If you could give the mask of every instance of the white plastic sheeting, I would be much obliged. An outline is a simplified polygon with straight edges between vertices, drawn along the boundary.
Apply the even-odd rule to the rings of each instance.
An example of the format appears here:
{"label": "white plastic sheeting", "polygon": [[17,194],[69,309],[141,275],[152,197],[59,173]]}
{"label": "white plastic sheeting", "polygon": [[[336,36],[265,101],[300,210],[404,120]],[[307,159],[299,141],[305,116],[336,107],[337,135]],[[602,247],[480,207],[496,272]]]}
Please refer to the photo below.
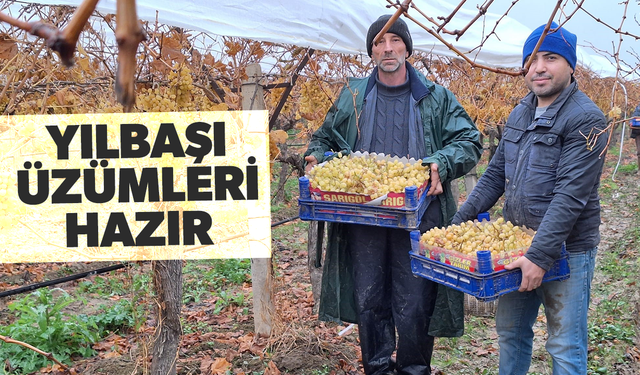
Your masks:
{"label": "white plastic sheeting", "polygon": [[[151,22],[157,20],[162,23],[196,31],[219,35],[248,38],[256,40],[290,44],[339,53],[351,54],[366,53],[365,40],[369,25],[381,15],[394,13],[395,8],[387,8],[384,0],[174,0],[137,0],[138,17]],[[521,63],[521,46],[531,30],[511,18],[506,18],[500,21],[499,41],[494,35],[481,49],[468,53],[469,57],[479,63],[504,67],[518,67]],[[490,32],[500,15],[487,14],[483,21],[482,17],[457,42],[453,36],[445,35],[446,40],[465,53],[481,44],[485,34]],[[447,56],[456,56],[453,52],[412,21],[404,18],[410,28],[415,50]],[[419,1],[415,4],[430,17],[449,16],[454,6],[442,0]],[[446,28],[452,30],[464,28],[477,13],[461,10]],[[100,0],[97,9],[102,12],[115,14],[116,0]],[[78,6],[81,0],[40,0],[33,3]],[[408,13],[429,28],[434,26],[413,10]]]}
{"label": "white plastic sheeting", "polygon": [[[290,44],[338,53],[353,54],[366,53],[365,40],[368,26],[381,15],[394,13],[395,7],[387,8],[387,0],[137,0],[137,10],[139,18],[152,22],[157,19],[161,23],[212,34],[248,38],[256,40]],[[440,33],[445,39],[477,63],[498,67],[521,67],[521,48],[532,29],[509,17],[501,18],[495,35],[484,41],[487,34],[491,32],[502,14],[487,13],[473,24],[457,42],[454,36]],[[453,52],[411,20],[404,18],[411,31],[415,50],[446,56],[456,56]],[[432,18],[448,16],[460,1],[432,0],[413,0],[417,7]],[[578,61],[605,75],[614,74],[611,66],[604,58],[587,53],[579,46],[578,51]],[[463,8],[458,11],[452,21],[445,27],[449,30],[463,29],[478,12]],[[97,10],[106,13],[115,13],[116,0],[100,0]],[[38,0],[33,3],[78,6],[82,0]],[[435,27],[414,9],[410,9],[409,14],[428,28]]]}

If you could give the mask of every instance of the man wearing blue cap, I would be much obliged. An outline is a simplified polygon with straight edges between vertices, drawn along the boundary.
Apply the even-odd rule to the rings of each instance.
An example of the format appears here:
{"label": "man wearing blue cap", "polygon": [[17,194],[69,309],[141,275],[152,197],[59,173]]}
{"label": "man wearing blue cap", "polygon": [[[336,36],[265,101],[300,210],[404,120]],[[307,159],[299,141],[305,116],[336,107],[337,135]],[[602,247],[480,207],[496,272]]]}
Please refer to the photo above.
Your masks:
{"label": "man wearing blue cap", "polygon": [[[521,268],[522,280],[519,290],[500,297],[496,315],[496,324],[500,348],[500,375],[525,375],[530,367],[534,333],[532,329],[538,315],[540,304],[544,305],[548,334],[546,348],[553,360],[553,374],[587,374],[587,315],[597,247],[599,242],[600,206],[598,192],[599,182],[604,160],[601,156],[606,147],[607,134],[600,134],[606,127],[604,114],[578,87],[573,75],[576,63],[576,36],[553,22],[537,53],[533,52],[545,29],[544,25],[533,31],[523,46],[523,67],[530,60],[531,64],[524,79],[531,92],[514,109],[507,120],[501,142],[487,169],[465,203],[453,218],[453,224],[475,218],[478,213],[489,210],[504,193],[503,213],[505,220],[537,230],[527,254],[505,268]],[[543,275],[560,256],[563,243],[569,253],[570,279],[542,283]]]}

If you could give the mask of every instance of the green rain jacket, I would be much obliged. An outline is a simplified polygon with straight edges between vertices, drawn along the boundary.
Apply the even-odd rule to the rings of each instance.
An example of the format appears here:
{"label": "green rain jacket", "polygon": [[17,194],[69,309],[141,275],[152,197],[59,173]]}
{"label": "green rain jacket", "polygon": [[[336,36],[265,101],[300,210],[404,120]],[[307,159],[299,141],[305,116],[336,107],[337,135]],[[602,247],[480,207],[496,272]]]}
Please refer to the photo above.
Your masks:
{"label": "green rain jacket", "polygon": [[[449,223],[458,208],[451,190],[451,181],[464,175],[477,164],[482,150],[478,130],[461,105],[450,91],[430,81],[406,62],[412,93],[412,102],[420,112],[423,124],[425,148],[430,156],[423,159],[423,163],[437,163],[444,192],[438,196],[441,204],[441,223]],[[364,78],[350,78],[326,116],[322,126],[315,132],[304,156],[313,155],[320,162],[325,161],[325,151],[349,153],[353,150],[359,133],[357,122],[365,98],[375,83],[376,67],[371,76]],[[319,320],[357,323],[351,273],[351,261],[347,247],[345,225],[332,222],[328,227],[328,240],[323,273],[319,312]],[[464,323],[463,293],[439,284],[435,310],[431,320],[430,334],[439,337],[454,337],[463,335]]]}

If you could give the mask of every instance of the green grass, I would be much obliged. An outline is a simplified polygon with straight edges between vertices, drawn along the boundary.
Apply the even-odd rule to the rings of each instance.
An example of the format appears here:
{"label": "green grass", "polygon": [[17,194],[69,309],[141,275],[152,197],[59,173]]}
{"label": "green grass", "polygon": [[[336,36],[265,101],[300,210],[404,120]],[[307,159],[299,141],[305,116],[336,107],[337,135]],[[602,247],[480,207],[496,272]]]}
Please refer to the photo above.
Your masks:
{"label": "green grass", "polygon": [[[465,317],[465,332],[463,336],[451,338],[437,338],[435,344],[436,349],[432,359],[432,365],[443,371],[443,373],[450,374],[470,374],[498,375],[498,350],[492,347],[497,341],[493,327],[495,322],[493,317],[480,317],[469,315]],[[472,358],[480,352],[483,352],[483,355],[491,357],[492,361],[482,361],[496,364],[486,368],[483,364],[481,369],[478,365]]]}
{"label": "green grass", "polygon": [[628,174],[633,174],[637,173],[638,169],[638,165],[635,163],[630,163],[632,164],[621,165],[618,167],[618,171],[619,173]]}
{"label": "green grass", "polygon": [[138,292],[147,293],[151,288],[151,274],[140,272],[140,266],[131,262],[129,271],[123,274],[117,271],[112,271],[103,275],[97,275],[90,279],[85,279],[79,282],[76,291],[81,294],[92,294],[107,298],[115,296],[123,296]]}
{"label": "green grass", "polygon": [[271,195],[271,214],[284,210],[291,205],[297,206],[296,200],[298,197],[299,192],[298,187],[298,180],[296,172],[291,172],[287,177],[282,190],[283,200],[278,202],[275,198],[279,192],[278,187],[280,178],[279,174],[283,164],[277,162],[272,164],[271,173],[271,183],[270,187]]}
{"label": "green grass", "polygon": [[204,299],[209,298],[219,293],[223,292],[226,287],[233,285],[240,285],[245,282],[250,280],[251,266],[250,259],[212,259],[210,260],[192,260],[187,262],[183,270],[183,303],[189,303],[193,302],[197,303]]}
{"label": "green grass", "polygon": [[[296,251],[306,251],[307,247],[306,241],[308,229],[308,223],[299,219],[295,219],[284,224],[272,227],[272,237],[275,242],[288,249]],[[299,195],[298,180],[296,174],[292,173],[287,180],[284,186],[284,201],[277,202],[273,198],[271,205],[272,221],[274,222],[295,217],[298,215],[298,210],[297,199]],[[272,199],[276,194],[275,190],[278,184],[280,163],[275,163],[272,169]],[[277,259],[278,255],[276,246],[272,250],[275,258]]]}
{"label": "green grass", "polygon": [[[294,221],[272,228],[272,237],[278,241],[287,248],[295,251],[306,250],[307,246],[306,240],[307,236],[308,223],[299,219]],[[275,253],[278,249],[272,249]]]}
{"label": "green grass", "polygon": [[626,355],[627,351],[636,346],[640,340],[640,330],[635,319],[638,313],[633,296],[634,291],[638,289],[637,283],[640,278],[640,217],[639,213],[640,201],[640,196],[636,196],[629,208],[635,210],[633,221],[625,232],[610,249],[607,253],[600,254],[596,272],[604,278],[592,291],[592,300],[589,319],[589,375],[601,374],[606,375],[617,373],[616,364],[627,362]]}
{"label": "green grass", "polygon": [[91,280],[84,280],[78,283],[78,292],[80,293],[97,294],[104,297],[121,296],[129,293],[129,289],[126,284],[121,281],[123,280],[115,276],[114,272],[105,276],[97,276]]}
{"label": "green grass", "polygon": [[476,170],[478,178],[480,178],[486,171],[488,164],[484,163],[479,163],[476,168]]}
{"label": "green grass", "polygon": [[603,199],[610,199],[612,196],[614,192],[615,194],[618,190],[619,192],[619,187],[617,183],[608,179],[609,180],[602,180],[601,183],[599,190],[599,193]]}

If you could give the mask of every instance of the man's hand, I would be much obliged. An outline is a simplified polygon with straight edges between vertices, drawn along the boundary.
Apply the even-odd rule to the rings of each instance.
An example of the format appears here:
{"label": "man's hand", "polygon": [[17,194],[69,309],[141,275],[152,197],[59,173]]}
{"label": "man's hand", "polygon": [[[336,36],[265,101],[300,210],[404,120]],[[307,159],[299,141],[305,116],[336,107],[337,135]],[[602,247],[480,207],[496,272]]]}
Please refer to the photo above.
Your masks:
{"label": "man's hand", "polygon": [[509,264],[505,265],[505,269],[510,270],[516,268],[520,268],[522,272],[522,281],[520,287],[518,291],[522,292],[527,291],[531,291],[535,289],[541,285],[543,277],[546,272],[544,269],[538,266],[525,257],[523,256],[515,261]]}
{"label": "man's hand", "polygon": [[318,161],[315,156],[311,155],[307,156],[303,159],[307,162],[307,164],[305,168],[305,173],[308,173],[317,163],[318,165]]}
{"label": "man's hand", "polygon": [[430,178],[431,184],[429,189],[427,193],[427,196],[442,194],[443,190],[442,184],[440,180],[437,163],[430,163]]}

